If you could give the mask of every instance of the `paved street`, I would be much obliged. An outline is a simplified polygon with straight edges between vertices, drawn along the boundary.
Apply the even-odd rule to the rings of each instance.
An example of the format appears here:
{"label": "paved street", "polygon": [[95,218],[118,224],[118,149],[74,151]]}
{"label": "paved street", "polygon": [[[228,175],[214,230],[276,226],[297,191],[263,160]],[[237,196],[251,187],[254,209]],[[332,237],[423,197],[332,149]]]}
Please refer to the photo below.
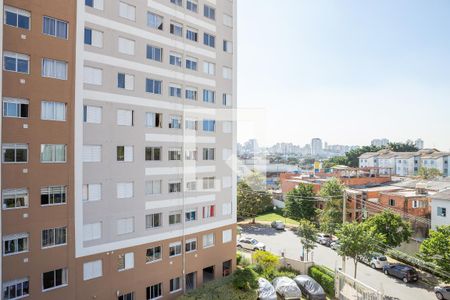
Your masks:
{"label": "paved street", "polygon": [[[375,270],[363,264],[358,264],[357,279],[374,288],[379,290],[383,290],[386,295],[403,300],[419,300],[436,299],[432,290],[420,283],[415,283],[405,284],[400,280],[384,275],[380,270]],[[301,253],[301,244],[299,239],[291,230],[281,231],[276,231],[269,227],[261,225],[242,225],[243,230],[242,235],[253,237],[266,244],[267,250],[279,255],[283,250],[288,258],[299,258]],[[342,263],[341,257],[337,255],[335,251],[325,246],[319,245],[313,252],[313,261],[318,264],[324,265],[330,268],[341,267]],[[353,260],[347,260],[346,265],[346,273],[353,275],[354,270],[353,265]]]}

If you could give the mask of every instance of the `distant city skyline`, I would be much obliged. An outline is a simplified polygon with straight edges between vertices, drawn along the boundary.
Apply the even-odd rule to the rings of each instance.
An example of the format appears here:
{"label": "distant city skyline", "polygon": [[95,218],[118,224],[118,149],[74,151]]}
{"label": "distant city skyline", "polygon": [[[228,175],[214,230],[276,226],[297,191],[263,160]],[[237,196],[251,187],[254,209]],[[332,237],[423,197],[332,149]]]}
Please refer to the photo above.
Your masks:
{"label": "distant city skyline", "polygon": [[254,137],[264,145],[278,142],[307,143],[314,137],[319,137],[331,144],[370,145],[372,139],[384,137],[392,141],[422,138],[428,148],[434,147],[446,151],[450,150],[450,139],[446,133],[450,131],[449,113],[450,89],[450,40],[444,37],[450,36],[450,1],[387,0],[371,1],[327,1],[269,0],[259,1],[256,7],[253,1],[239,1],[238,6],[238,104],[240,108],[254,109],[265,116],[262,122],[254,125],[238,123],[238,141]]}

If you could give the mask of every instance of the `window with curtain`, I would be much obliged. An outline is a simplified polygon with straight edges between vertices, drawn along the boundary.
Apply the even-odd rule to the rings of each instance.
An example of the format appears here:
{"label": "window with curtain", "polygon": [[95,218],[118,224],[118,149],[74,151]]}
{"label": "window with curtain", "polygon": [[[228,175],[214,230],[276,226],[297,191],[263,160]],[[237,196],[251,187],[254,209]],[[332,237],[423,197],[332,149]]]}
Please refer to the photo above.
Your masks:
{"label": "window with curtain", "polygon": [[41,119],[44,120],[65,121],[66,119],[66,104],[61,102],[43,101],[41,103]]}
{"label": "window with curtain", "polygon": [[29,105],[29,100],[25,99],[9,98],[3,98],[3,116],[5,117],[16,118],[26,118],[28,117]]}
{"label": "window with curtain", "polygon": [[60,20],[46,16],[44,16],[43,19],[43,32],[44,34],[52,36],[63,39],[67,39],[68,35],[68,23],[65,21]]}
{"label": "window with curtain", "polygon": [[42,75],[43,77],[56,79],[63,80],[67,80],[67,66],[68,66],[67,62],[52,59],[44,58],[42,64]]}
{"label": "window with curtain", "polygon": [[52,144],[42,144],[41,147],[41,162],[50,163],[62,162],[66,162],[66,145]]}

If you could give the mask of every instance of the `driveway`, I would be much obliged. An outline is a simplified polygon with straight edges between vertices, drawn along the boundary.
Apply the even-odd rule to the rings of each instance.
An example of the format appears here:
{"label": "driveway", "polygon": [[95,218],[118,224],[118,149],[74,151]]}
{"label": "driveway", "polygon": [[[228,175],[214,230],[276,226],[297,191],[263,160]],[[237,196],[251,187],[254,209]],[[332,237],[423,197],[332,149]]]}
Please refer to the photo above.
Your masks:
{"label": "driveway", "polygon": [[[400,280],[384,275],[381,271],[373,269],[363,264],[358,263],[357,272],[357,279],[370,286],[380,291],[383,291],[385,295],[402,300],[421,300],[436,299],[433,290],[421,283],[413,283],[405,284]],[[281,231],[276,231],[269,226],[254,224],[256,225],[245,224],[241,224],[243,236],[250,236],[266,244],[267,250],[279,255],[284,252],[286,257],[299,259],[301,254],[302,248],[300,240],[291,230]],[[342,258],[336,252],[329,248],[319,244],[310,254],[310,258],[317,264],[324,265],[332,269],[338,268],[342,268]],[[354,267],[352,259],[346,261],[345,271],[353,277]]]}

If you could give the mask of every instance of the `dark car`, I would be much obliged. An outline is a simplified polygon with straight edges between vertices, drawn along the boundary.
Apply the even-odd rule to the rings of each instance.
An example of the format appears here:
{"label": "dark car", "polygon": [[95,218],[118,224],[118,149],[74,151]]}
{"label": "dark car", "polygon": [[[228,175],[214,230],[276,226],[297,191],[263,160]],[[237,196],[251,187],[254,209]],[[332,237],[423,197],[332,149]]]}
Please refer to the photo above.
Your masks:
{"label": "dark car", "polygon": [[317,283],[314,279],[307,275],[298,275],[293,279],[296,283],[300,289],[303,295],[306,295],[306,298],[310,300],[326,300],[326,294],[321,285]]}
{"label": "dark car", "polygon": [[391,264],[383,267],[383,270],[384,274],[393,276],[403,280],[403,282],[407,283],[409,282],[416,281],[420,278],[416,270],[412,267],[402,264]]}

